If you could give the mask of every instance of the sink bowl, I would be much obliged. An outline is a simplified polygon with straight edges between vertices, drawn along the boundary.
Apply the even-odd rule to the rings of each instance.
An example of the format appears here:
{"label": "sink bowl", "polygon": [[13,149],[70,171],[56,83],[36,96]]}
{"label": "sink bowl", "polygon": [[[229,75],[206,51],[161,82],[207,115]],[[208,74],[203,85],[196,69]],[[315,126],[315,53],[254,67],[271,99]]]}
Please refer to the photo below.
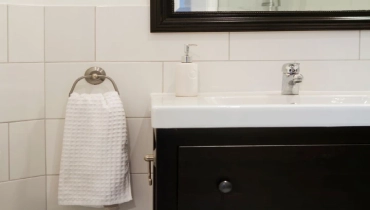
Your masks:
{"label": "sink bowl", "polygon": [[293,96],[282,95],[278,92],[255,92],[253,93],[238,93],[218,94],[214,93],[201,94],[197,97],[176,97],[172,94],[152,94],[152,126],[155,128],[178,128],[245,127],[320,127],[357,126],[370,126],[370,93],[366,92],[303,92],[299,95]]}
{"label": "sink bowl", "polygon": [[345,104],[366,104],[370,103],[370,99],[369,96],[365,95],[311,95],[284,96],[282,95],[260,95],[258,96],[215,96],[203,97],[205,103],[217,105],[241,105],[239,106],[248,105],[287,105],[285,104],[302,105],[308,104],[313,105],[322,105]]}

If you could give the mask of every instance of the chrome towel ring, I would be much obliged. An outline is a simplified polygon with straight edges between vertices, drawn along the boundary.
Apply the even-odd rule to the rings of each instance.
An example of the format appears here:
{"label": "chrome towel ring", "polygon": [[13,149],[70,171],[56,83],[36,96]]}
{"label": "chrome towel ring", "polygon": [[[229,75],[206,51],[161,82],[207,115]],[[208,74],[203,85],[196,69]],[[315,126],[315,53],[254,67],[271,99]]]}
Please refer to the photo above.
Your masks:
{"label": "chrome towel ring", "polygon": [[113,85],[114,88],[117,93],[120,94],[116,84],[113,79],[107,76],[106,75],[105,70],[99,67],[92,67],[88,69],[87,69],[85,73],[85,76],[80,77],[74,82],[72,87],[69,93],[69,97],[72,94],[77,84],[80,80],[85,79],[89,84],[96,85],[101,84],[106,79],[110,80]]}

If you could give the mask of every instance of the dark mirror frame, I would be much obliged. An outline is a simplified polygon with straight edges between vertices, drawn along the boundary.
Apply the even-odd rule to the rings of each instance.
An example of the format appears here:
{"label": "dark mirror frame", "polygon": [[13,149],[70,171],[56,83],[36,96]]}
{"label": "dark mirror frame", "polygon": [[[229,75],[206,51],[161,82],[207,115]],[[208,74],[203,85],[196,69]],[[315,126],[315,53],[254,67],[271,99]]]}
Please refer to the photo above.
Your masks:
{"label": "dark mirror frame", "polygon": [[222,32],[245,31],[288,31],[321,30],[361,30],[370,29],[370,11],[315,11],[287,12],[282,11],[278,12],[178,12],[174,13],[174,0],[151,0],[151,32]]}

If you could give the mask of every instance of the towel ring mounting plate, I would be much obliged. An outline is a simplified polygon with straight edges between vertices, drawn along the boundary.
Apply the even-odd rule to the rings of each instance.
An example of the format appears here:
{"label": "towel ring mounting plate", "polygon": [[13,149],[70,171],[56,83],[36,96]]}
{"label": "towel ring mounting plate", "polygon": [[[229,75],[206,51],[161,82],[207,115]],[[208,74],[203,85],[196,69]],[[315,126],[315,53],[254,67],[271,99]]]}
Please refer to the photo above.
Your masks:
{"label": "towel ring mounting plate", "polygon": [[73,84],[71,89],[69,93],[69,97],[72,94],[77,84],[80,80],[85,79],[89,84],[96,85],[101,84],[106,79],[110,80],[111,81],[114,88],[117,93],[120,94],[117,86],[113,79],[107,76],[106,75],[105,70],[99,67],[92,67],[88,69],[87,69],[84,76],[78,78]]}
{"label": "towel ring mounting plate", "polygon": [[99,67],[92,67],[88,69],[87,69],[85,73],[86,78],[85,79],[89,84],[96,85],[100,84],[104,81],[106,77],[106,73],[105,70]]}

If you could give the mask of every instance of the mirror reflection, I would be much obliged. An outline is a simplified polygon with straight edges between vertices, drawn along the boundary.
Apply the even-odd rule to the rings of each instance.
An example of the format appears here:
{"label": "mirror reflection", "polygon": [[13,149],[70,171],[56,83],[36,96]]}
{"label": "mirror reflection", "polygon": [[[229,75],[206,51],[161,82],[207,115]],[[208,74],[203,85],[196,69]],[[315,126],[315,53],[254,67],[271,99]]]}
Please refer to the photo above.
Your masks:
{"label": "mirror reflection", "polygon": [[370,10],[370,0],[174,0],[175,11],[179,12],[212,11],[332,11],[355,10]]}

